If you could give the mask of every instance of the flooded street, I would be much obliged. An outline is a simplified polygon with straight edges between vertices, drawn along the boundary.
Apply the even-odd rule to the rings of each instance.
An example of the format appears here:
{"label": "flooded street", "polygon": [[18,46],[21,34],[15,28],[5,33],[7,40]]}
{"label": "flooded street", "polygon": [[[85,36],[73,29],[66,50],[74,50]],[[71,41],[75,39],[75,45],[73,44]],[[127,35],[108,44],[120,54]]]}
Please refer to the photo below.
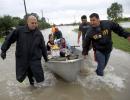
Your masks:
{"label": "flooded street", "polygon": [[[84,65],[85,67],[88,71],[88,75],[86,76],[81,75],[77,76],[77,81],[72,83],[68,83],[61,80],[57,80],[51,73],[47,72],[45,72],[45,79],[50,78],[53,84],[48,87],[44,88],[36,88],[29,86],[29,83],[27,78],[23,83],[19,83],[16,81],[15,70],[15,44],[13,44],[7,53],[7,58],[3,61],[0,57],[0,100],[129,100],[130,98],[130,54],[124,52],[120,50],[114,49],[113,50],[111,54],[110,60],[105,70],[105,76],[101,77],[97,76],[94,71],[95,71],[96,67],[96,63],[93,58],[93,51],[90,51],[90,53],[88,57],[88,59],[84,60]],[[58,28],[62,31],[63,35],[66,39],[70,45],[77,45],[77,35],[78,34],[73,31],[72,30],[77,26],[63,26]],[[45,29],[47,30],[42,31],[44,37],[46,42],[47,42],[48,38],[48,34],[50,34],[50,29]],[[77,49],[81,50],[81,46]]]}

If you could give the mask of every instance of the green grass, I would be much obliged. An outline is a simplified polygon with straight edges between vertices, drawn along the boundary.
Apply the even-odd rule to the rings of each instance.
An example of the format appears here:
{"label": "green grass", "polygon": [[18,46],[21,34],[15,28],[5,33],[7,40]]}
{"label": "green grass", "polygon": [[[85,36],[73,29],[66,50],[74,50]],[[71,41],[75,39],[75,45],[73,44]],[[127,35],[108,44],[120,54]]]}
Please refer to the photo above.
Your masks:
{"label": "green grass", "polygon": [[[120,49],[122,50],[130,53],[130,42],[128,42],[128,40],[122,37],[119,37],[117,34],[113,33],[112,35],[113,45],[115,48]],[[130,32],[130,29],[125,29],[129,32]]]}
{"label": "green grass", "polygon": [[4,39],[5,38],[0,38],[0,43],[3,43]]}

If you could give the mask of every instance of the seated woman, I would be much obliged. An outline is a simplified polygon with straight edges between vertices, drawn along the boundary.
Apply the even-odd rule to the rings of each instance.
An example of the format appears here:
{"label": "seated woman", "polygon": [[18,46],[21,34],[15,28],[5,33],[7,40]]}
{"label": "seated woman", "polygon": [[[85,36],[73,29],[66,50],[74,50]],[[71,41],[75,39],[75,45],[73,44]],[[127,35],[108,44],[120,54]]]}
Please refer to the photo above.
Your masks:
{"label": "seated woman", "polygon": [[47,50],[48,54],[51,54],[51,49],[55,44],[54,43],[54,39],[52,34],[49,34],[49,41],[47,43]]}
{"label": "seated woman", "polygon": [[62,38],[62,33],[57,27],[55,28],[54,39],[57,39],[55,40]]}
{"label": "seated woman", "polygon": [[60,41],[59,48],[60,46],[60,56],[63,57],[71,55],[70,54],[70,47],[66,42],[65,38],[61,38]]}

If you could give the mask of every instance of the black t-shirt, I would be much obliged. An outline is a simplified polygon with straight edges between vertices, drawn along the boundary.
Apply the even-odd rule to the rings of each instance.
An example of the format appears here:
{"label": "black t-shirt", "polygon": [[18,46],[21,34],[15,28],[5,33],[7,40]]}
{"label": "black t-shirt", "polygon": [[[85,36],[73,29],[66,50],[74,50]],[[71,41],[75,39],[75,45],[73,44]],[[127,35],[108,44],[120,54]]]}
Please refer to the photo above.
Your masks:
{"label": "black t-shirt", "polygon": [[54,39],[58,39],[62,38],[62,32],[60,31],[56,32],[54,34]]}
{"label": "black t-shirt", "polygon": [[49,43],[52,45],[54,45],[54,41],[53,43],[49,41],[47,42],[47,51],[49,51],[51,50],[51,48],[48,44]]}
{"label": "black t-shirt", "polygon": [[125,31],[119,24],[111,21],[103,20],[104,21],[100,21],[100,25],[97,27],[92,27],[88,29],[87,34],[85,37],[84,43],[85,41],[83,48],[84,46],[83,54],[88,54],[90,43],[92,42],[93,47],[95,51],[97,50],[103,53],[110,53],[112,49],[112,31],[119,35],[120,36],[125,37],[123,38],[128,38],[126,37],[130,36],[130,33]]}
{"label": "black t-shirt", "polygon": [[82,33],[82,40],[84,40],[85,36],[85,35],[87,31],[90,26],[89,23],[81,23],[79,26],[79,31],[83,32]]}

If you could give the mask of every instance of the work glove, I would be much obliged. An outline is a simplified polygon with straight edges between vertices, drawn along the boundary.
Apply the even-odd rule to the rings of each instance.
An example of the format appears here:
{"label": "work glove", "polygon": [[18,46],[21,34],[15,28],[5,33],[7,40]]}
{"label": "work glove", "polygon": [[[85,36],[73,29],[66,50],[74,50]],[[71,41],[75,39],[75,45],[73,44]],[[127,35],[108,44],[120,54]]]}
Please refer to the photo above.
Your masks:
{"label": "work glove", "polygon": [[4,60],[6,57],[6,52],[1,52],[1,58]]}

